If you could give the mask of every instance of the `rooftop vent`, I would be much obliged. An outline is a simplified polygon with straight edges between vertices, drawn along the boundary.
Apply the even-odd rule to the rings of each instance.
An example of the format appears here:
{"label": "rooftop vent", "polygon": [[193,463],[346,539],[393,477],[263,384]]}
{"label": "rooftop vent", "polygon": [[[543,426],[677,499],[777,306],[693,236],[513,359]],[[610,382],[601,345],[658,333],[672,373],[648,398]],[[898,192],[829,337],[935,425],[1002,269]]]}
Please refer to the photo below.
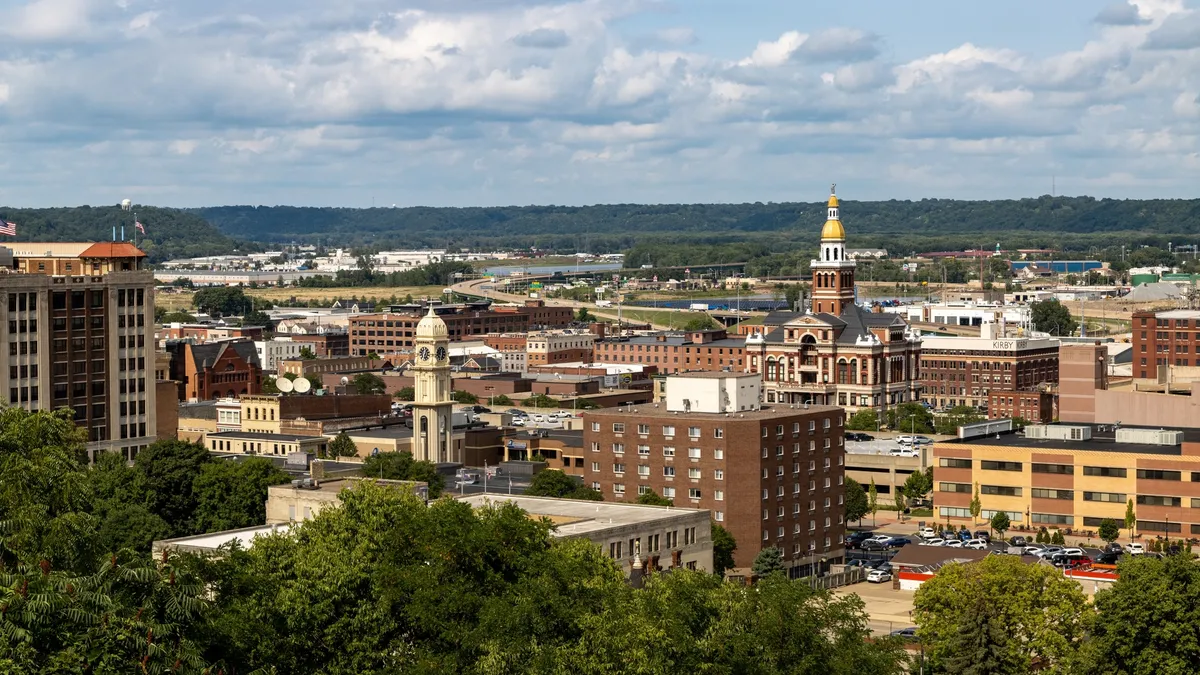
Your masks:
{"label": "rooftop vent", "polygon": [[1092,427],[1084,426],[1060,425],[1030,425],[1025,428],[1025,434],[1027,438],[1038,439],[1072,441],[1086,441],[1092,438]]}

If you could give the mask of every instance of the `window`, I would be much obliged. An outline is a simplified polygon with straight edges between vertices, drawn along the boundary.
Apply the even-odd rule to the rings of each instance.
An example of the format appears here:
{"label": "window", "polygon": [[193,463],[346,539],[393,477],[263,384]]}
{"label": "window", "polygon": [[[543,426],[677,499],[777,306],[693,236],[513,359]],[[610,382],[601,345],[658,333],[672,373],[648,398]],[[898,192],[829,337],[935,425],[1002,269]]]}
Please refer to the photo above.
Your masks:
{"label": "window", "polygon": [[1137,504],[1141,505],[1162,506],[1168,506],[1177,507],[1181,505],[1181,498],[1175,497],[1148,495],[1138,495],[1136,499]]}
{"label": "window", "polygon": [[649,456],[650,452],[650,447],[647,445],[638,445],[637,449],[639,456]]}
{"label": "window", "polygon": [[997,461],[981,460],[980,464],[980,468],[984,470],[1011,471],[1022,471],[1022,463],[1018,462]]}
{"label": "window", "polygon": [[650,465],[638,465],[638,476],[650,476]]}
{"label": "window", "polygon": [[673,478],[675,475],[675,467],[671,466],[663,467],[663,474],[665,477],[669,477]]}
{"label": "window", "polygon": [[599,452],[600,447],[598,442],[591,442],[591,446],[590,447],[592,452]]}
{"label": "window", "polygon": [[723,438],[723,428],[718,427],[714,429],[714,438],[719,438],[717,439]]}
{"label": "window", "polygon": [[662,489],[662,493],[665,498],[672,499],[675,497],[675,487],[665,487]]}
{"label": "window", "polygon": [[1068,515],[1052,514],[1048,514],[1032,513],[1031,517],[1032,523],[1037,523],[1057,525],[1073,525],[1073,517]]}
{"label": "window", "polygon": [[599,432],[600,430],[600,423],[596,422],[592,422],[591,425],[591,430],[594,432]]}
{"label": "window", "polygon": [[1152,521],[1138,520],[1136,526],[1138,530],[1156,532],[1181,532],[1181,524],[1177,522]]}
{"label": "window", "polygon": [[950,458],[939,458],[939,466],[942,468],[953,468],[972,469],[972,460],[968,459]]}
{"label": "window", "polygon": [[1084,491],[1083,494],[1083,501],[1107,502],[1114,503],[1125,503],[1127,500],[1127,495],[1123,493],[1091,492]]}
{"label": "window", "polygon": [[701,470],[698,468],[688,468],[688,475],[689,479],[697,480],[701,478]]}
{"label": "window", "polygon": [[697,500],[701,499],[701,490],[698,488],[689,488],[689,499]]}
{"label": "window", "polygon": [[622,483],[616,483],[613,485],[614,493],[618,495],[624,495],[625,491],[625,485]]}
{"label": "window", "polygon": [[718,522],[724,522],[724,516],[723,511],[714,511],[714,519]]}
{"label": "window", "polygon": [[724,460],[724,454],[723,449],[718,448],[714,450],[714,459],[719,460]]}
{"label": "window", "polygon": [[[1024,517],[1023,512],[1017,511],[1004,511],[1009,518],[1011,522],[1021,522]],[[981,510],[981,518],[986,521],[990,520],[997,513],[1002,512],[995,510]]]}
{"label": "window", "polygon": [[673,437],[675,434],[675,429],[673,425],[665,425],[662,429],[664,436],[669,437]]}
{"label": "window", "polygon": [[980,491],[982,495],[1015,496],[1022,496],[1022,489],[1019,487],[987,485],[980,485]]}
{"label": "window", "polygon": [[671,446],[664,446],[663,453],[664,457],[675,457],[675,448]]}
{"label": "window", "polygon": [[624,428],[624,423],[613,423],[613,433],[623,433],[625,429]]}
{"label": "window", "polygon": [[699,438],[701,434],[700,427],[689,427],[688,434],[689,438]]}
{"label": "window", "polygon": [[600,463],[598,462],[592,462],[591,465],[591,471],[595,472],[599,472],[600,470]]}
{"label": "window", "polygon": [[1127,468],[1083,466],[1083,474],[1087,476],[1112,477],[1123,478],[1127,477]]}
{"label": "window", "polygon": [[942,492],[969,493],[968,494],[972,492],[972,484],[962,483],[941,482],[938,489]]}
{"label": "window", "polygon": [[625,450],[623,443],[613,443],[612,449],[615,454],[623,454]]}
{"label": "window", "polygon": [[939,507],[940,516],[945,517],[959,517],[964,518],[972,516],[969,508],[947,507]]}
{"label": "window", "polygon": [[637,433],[643,435],[647,435],[650,433],[648,424],[638,424]]}
{"label": "window", "polygon": [[1031,472],[1036,473],[1063,474],[1073,474],[1073,465],[1065,464],[1053,464],[1031,463]]}
{"label": "window", "polygon": [[688,449],[688,455],[690,459],[701,459],[701,449],[699,448],[693,447]]}
{"label": "window", "polygon": [[1142,479],[1177,481],[1181,481],[1181,471],[1142,469],[1137,469],[1137,478]]}
{"label": "window", "polygon": [[724,501],[724,492],[721,490],[715,490],[713,494],[714,500],[719,501]]}
{"label": "window", "polygon": [[1055,489],[1033,488],[1030,495],[1034,498],[1074,500],[1074,490]]}

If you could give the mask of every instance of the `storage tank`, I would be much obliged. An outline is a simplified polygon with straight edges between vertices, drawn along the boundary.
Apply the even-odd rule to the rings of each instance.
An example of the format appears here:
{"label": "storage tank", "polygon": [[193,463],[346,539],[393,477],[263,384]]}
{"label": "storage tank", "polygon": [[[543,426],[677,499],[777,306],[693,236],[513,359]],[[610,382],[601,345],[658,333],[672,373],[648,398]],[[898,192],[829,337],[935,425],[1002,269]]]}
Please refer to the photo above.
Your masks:
{"label": "storage tank", "polygon": [[1157,275],[1153,274],[1137,274],[1131,275],[1130,280],[1131,286],[1136,287],[1145,284],[1158,282],[1159,279]]}

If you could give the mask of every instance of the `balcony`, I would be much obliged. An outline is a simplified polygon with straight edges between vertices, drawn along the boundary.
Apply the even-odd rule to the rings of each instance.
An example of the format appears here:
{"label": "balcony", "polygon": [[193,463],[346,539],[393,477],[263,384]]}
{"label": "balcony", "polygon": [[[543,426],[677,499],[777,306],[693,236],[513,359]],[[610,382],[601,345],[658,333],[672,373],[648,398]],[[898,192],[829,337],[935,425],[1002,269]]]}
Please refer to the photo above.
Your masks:
{"label": "balcony", "polygon": [[781,391],[787,391],[817,393],[833,393],[837,387],[832,383],[806,382],[794,382],[772,381],[763,383],[767,388],[771,388]]}

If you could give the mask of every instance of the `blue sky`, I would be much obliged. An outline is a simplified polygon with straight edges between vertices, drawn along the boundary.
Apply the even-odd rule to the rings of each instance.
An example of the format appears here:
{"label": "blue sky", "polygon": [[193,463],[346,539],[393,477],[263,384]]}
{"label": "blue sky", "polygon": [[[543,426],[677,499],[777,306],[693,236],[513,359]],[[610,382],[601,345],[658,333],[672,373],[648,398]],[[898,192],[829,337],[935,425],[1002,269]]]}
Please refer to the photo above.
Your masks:
{"label": "blue sky", "polygon": [[1009,198],[1057,192],[1119,198],[1195,198],[1200,180],[1200,0],[1011,0],[983,3],[942,0],[686,0],[507,1],[503,0],[209,0],[11,0],[0,7],[0,205],[27,206],[117,203],[122,197],[157,205],[274,204],[353,206],[817,201],[834,181],[845,199]]}

